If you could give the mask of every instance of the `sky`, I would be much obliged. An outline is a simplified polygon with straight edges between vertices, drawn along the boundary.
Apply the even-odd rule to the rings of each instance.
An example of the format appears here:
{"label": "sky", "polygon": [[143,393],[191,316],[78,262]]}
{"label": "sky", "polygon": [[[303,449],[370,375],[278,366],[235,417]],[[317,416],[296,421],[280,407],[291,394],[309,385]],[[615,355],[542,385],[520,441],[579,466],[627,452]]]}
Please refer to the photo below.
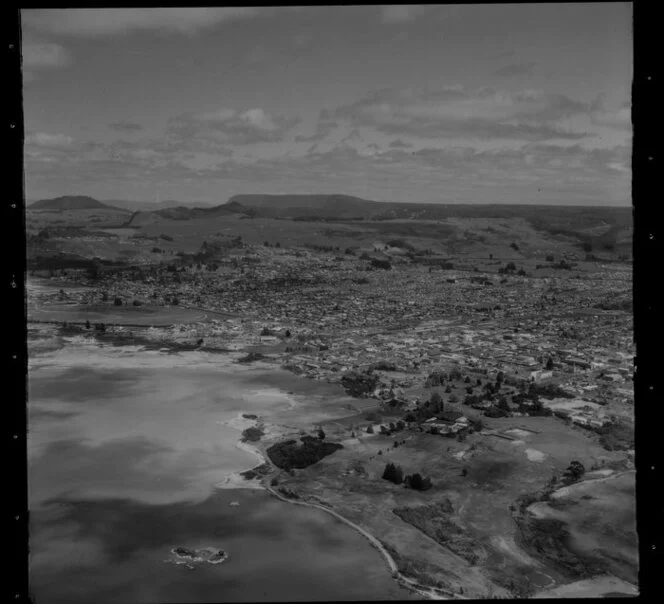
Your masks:
{"label": "sky", "polygon": [[62,195],[88,195],[100,199],[221,203],[240,193],[326,193],[354,195],[379,201],[438,203],[495,203],[623,205],[631,204],[631,158],[632,8],[630,3],[446,5],[22,10],[22,32],[25,126],[25,190],[28,201]]}

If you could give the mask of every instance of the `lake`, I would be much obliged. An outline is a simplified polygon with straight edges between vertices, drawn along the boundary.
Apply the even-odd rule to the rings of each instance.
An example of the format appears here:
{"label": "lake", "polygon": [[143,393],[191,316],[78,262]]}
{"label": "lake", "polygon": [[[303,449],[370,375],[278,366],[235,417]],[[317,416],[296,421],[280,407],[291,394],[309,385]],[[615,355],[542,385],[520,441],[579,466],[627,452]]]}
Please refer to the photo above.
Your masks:
{"label": "lake", "polygon": [[[29,367],[29,406],[28,458],[30,515],[30,578],[32,596],[37,604],[91,602],[208,602],[400,599],[412,597],[393,582],[381,557],[359,534],[320,510],[290,505],[275,499],[262,490],[235,489],[219,490],[213,486],[232,473],[255,466],[257,458],[235,446],[240,435],[237,419],[243,412],[266,416],[295,406],[287,391],[256,380],[253,368],[232,363],[227,356],[192,351],[174,354],[131,347],[103,346],[74,337],[64,347],[31,356]],[[213,547],[229,552],[229,560],[219,565],[201,564],[192,569],[169,562],[171,547]]]}

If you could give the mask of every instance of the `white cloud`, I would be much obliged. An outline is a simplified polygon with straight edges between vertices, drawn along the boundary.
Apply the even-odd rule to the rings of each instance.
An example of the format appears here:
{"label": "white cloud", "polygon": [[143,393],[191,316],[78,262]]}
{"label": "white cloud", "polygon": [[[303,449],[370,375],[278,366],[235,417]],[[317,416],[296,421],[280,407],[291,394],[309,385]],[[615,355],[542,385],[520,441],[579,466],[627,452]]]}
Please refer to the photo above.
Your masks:
{"label": "white cloud", "polygon": [[376,91],[355,102],[338,108],[332,112],[321,112],[320,120],[333,119],[346,119],[356,126],[364,125],[392,135],[417,136],[428,138],[438,138],[442,136],[467,136],[485,139],[542,140],[564,138],[572,139],[592,136],[588,132],[574,131],[564,127],[560,121],[574,115],[589,113],[590,108],[587,104],[562,95],[533,90],[514,92],[484,88],[473,90],[458,86],[446,86],[421,90],[409,89],[389,89]]}
{"label": "white cloud", "polygon": [[381,19],[383,23],[391,24],[396,23],[402,23],[412,21],[424,13],[429,8],[425,5],[387,5],[381,7]]}
{"label": "white cloud", "polygon": [[43,69],[64,67],[69,64],[69,55],[62,45],[51,43],[43,43],[25,42],[22,47],[23,67],[30,69]]}
{"label": "white cloud", "polygon": [[180,139],[197,140],[201,142],[206,140],[211,143],[232,144],[247,144],[259,142],[281,141],[284,135],[300,121],[296,118],[289,118],[281,116],[274,116],[260,108],[253,108],[243,111],[223,107],[214,111],[197,113],[193,112],[181,114],[171,119],[169,128],[170,134]]}
{"label": "white cloud", "polygon": [[216,25],[220,23],[254,16],[260,13],[260,9],[251,7],[197,8],[150,8],[124,9],[56,9],[22,10],[22,20],[25,26],[36,30],[53,34],[89,37],[124,34],[137,31],[156,30],[190,34]]}
{"label": "white cloud", "polygon": [[25,137],[25,144],[39,147],[56,149],[69,148],[73,145],[74,139],[71,137],[61,133],[55,134],[40,132],[30,133]]}

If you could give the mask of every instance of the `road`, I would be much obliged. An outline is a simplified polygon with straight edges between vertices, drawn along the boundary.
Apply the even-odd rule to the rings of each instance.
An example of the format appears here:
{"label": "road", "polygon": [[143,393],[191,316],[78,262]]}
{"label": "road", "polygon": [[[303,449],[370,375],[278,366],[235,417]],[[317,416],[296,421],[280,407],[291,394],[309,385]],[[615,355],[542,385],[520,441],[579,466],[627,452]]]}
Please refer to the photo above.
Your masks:
{"label": "road", "polygon": [[356,531],[369,541],[371,545],[379,551],[387,564],[390,571],[397,582],[428,599],[440,600],[455,599],[468,599],[458,594],[446,593],[439,589],[424,586],[400,573],[397,564],[390,554],[380,541],[363,528],[338,513],[323,505],[314,503],[295,500],[287,498],[283,496],[269,486],[269,476],[263,482],[264,488],[275,497],[285,502],[293,504],[317,508],[322,510],[333,516]]}

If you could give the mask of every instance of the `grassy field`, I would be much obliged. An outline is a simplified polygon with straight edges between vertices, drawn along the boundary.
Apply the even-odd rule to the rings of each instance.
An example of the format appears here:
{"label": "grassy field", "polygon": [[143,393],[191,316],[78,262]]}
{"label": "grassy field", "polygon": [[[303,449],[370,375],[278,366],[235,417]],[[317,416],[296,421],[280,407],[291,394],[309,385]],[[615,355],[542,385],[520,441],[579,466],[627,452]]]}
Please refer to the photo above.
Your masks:
{"label": "grassy field", "polygon": [[[596,492],[594,507],[579,495],[567,507],[576,506],[562,522],[561,536],[549,549],[549,558],[523,541],[523,529],[514,520],[514,505],[521,495],[540,491],[554,475],[560,476],[573,459],[589,467],[610,464],[619,455],[605,451],[591,433],[571,430],[555,418],[484,419],[487,429],[513,430],[518,440],[508,440],[476,433],[467,437],[465,441],[408,430],[388,436],[366,434],[360,427],[369,424],[358,413],[339,422],[329,421],[323,424],[328,439],[343,443],[344,449],[287,479],[288,485],[331,504],[335,510],[368,528],[372,533],[399,552],[405,566],[414,570],[420,580],[426,575],[433,586],[438,581],[464,589],[464,593],[484,597],[489,593],[528,597],[541,590],[585,577],[583,568],[577,572],[566,561],[588,560],[589,573],[609,572],[631,583],[636,579],[618,568],[634,564],[631,554],[611,560],[611,550],[635,552],[634,501],[629,479],[593,484],[592,489],[606,489],[606,493]],[[405,474],[417,471],[431,478],[434,486],[421,494],[381,479],[387,461],[401,466]],[[536,535],[549,534],[533,528],[527,541],[537,542]],[[586,507],[580,514],[579,501]],[[350,438],[353,427],[357,438]],[[417,534],[429,536],[423,541]]]}
{"label": "grassy field", "polygon": [[[153,246],[163,249],[167,257],[176,251],[196,253],[204,240],[239,237],[248,244],[261,245],[266,241],[271,245],[278,243],[283,247],[318,245],[372,251],[377,246],[383,248],[392,240],[402,239],[410,250],[424,250],[473,263],[490,259],[522,263],[532,259],[542,264],[546,255],[554,255],[557,262],[564,256],[585,260],[587,245],[598,257],[615,260],[621,255],[631,255],[631,212],[629,208],[586,208],[507,206],[434,206],[426,208],[422,218],[399,218],[376,220],[297,221],[271,218],[243,218],[236,214],[213,215],[183,220],[168,219],[152,213],[144,213],[145,219],[137,221],[129,228],[123,226],[130,217],[130,213],[110,210],[46,211],[27,211],[28,233],[34,235],[46,229],[55,232],[48,243],[38,242],[43,249],[66,251],[88,257],[126,258],[147,253]],[[398,256],[406,251],[392,247],[388,253]],[[78,232],[62,232],[72,228],[84,229]]]}

